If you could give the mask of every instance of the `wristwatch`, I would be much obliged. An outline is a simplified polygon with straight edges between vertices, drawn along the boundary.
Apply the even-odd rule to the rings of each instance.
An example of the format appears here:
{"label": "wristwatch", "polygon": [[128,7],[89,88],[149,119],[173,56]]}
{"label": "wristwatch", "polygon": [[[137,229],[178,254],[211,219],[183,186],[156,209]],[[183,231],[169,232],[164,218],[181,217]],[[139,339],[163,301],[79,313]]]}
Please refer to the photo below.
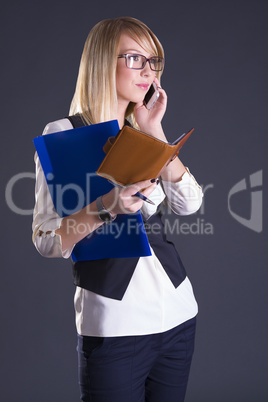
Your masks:
{"label": "wristwatch", "polygon": [[104,206],[102,202],[102,196],[101,196],[96,199],[96,204],[98,212],[98,216],[101,221],[107,223],[114,221],[116,219],[117,215],[113,216]]}

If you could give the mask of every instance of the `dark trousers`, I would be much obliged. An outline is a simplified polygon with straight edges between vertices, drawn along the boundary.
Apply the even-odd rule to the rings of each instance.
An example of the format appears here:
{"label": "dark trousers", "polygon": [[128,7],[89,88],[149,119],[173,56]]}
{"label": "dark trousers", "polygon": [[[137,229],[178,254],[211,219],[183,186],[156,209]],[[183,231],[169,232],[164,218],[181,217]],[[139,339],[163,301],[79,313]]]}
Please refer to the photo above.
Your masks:
{"label": "dark trousers", "polygon": [[78,346],[79,382],[82,401],[93,402],[184,402],[194,345],[196,319],[194,318],[170,330],[159,334],[136,336],[110,337],[91,337],[78,335]]}

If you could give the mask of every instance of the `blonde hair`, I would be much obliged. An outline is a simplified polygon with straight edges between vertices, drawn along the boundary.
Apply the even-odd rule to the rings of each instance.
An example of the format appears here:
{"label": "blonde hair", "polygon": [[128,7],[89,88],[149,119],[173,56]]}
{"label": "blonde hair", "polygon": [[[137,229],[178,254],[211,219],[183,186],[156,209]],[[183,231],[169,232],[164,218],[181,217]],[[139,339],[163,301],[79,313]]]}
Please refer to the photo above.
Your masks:
{"label": "blonde hair", "polygon": [[[157,56],[164,57],[164,52],[161,44],[155,35],[145,24],[138,20],[130,17],[121,17],[113,19],[108,19],[101,21],[93,27],[88,36],[85,43],[81,59],[75,92],[70,108],[70,115],[80,113],[87,124],[93,124],[115,119],[117,108],[116,77],[117,57],[118,44],[122,33],[126,33],[148,52]],[[136,127],[133,111],[135,104],[129,104],[126,114],[126,116]],[[157,72],[157,76],[160,80],[161,72]]]}

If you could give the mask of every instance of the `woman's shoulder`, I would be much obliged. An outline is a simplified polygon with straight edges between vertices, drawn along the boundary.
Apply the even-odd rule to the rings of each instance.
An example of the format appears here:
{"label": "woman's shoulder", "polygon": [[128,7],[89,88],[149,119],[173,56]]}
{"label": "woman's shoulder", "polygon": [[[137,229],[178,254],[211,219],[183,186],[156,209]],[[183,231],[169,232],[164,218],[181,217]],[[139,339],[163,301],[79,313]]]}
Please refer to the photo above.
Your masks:
{"label": "woman's shoulder", "polygon": [[65,118],[51,122],[48,123],[45,127],[42,134],[43,135],[57,132],[62,131],[68,130],[73,128],[72,124],[68,118]]}

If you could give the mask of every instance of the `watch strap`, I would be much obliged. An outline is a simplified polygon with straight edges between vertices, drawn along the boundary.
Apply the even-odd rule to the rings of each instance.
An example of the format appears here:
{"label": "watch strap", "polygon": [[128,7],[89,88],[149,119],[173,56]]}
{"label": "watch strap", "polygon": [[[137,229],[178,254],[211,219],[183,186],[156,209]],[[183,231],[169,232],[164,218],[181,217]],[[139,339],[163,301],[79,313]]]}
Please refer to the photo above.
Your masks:
{"label": "watch strap", "polygon": [[[118,215],[113,216],[110,211],[107,210],[104,206],[102,200],[102,196],[99,196],[96,200],[96,204],[98,212],[99,219],[104,222],[111,222],[115,220],[117,216]],[[105,213],[108,218],[109,219],[103,219],[102,217],[102,213]]]}

